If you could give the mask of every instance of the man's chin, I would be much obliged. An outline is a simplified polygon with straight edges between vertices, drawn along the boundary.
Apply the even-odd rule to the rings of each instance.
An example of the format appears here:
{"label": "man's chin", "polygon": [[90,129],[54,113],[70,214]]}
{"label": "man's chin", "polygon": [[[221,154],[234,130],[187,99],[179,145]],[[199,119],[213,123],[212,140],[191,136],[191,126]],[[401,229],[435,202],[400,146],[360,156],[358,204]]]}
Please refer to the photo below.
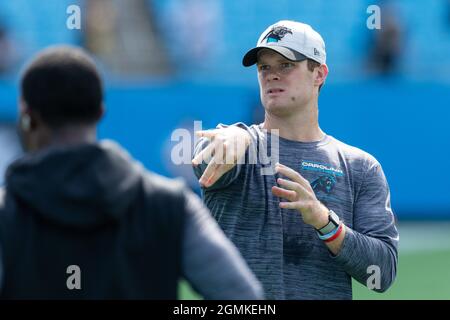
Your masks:
{"label": "man's chin", "polygon": [[283,116],[289,114],[291,109],[290,107],[283,104],[277,103],[267,103],[265,106],[265,110],[270,113],[279,116]]}

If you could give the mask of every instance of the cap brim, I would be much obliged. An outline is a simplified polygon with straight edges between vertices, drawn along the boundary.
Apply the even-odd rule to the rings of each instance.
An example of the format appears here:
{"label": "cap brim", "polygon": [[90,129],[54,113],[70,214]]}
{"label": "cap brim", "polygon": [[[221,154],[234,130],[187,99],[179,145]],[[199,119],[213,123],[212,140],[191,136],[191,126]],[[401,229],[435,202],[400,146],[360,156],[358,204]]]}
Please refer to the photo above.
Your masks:
{"label": "cap brim", "polygon": [[307,59],[306,56],[296,51],[286,47],[280,46],[266,46],[262,45],[254,48],[250,50],[244,55],[242,63],[245,67],[253,66],[257,62],[257,58],[258,52],[262,49],[269,49],[278,53],[285,57],[287,59],[293,61],[301,61]]}

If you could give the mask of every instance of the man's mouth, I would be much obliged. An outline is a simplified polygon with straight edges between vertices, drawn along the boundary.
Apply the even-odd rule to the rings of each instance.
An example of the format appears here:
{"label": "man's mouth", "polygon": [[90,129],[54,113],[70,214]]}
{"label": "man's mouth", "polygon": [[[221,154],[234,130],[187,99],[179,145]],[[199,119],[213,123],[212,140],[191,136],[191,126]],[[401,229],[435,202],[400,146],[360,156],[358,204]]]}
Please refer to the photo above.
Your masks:
{"label": "man's mouth", "polygon": [[266,90],[266,93],[269,94],[276,94],[284,92],[284,90],[280,88],[273,88]]}

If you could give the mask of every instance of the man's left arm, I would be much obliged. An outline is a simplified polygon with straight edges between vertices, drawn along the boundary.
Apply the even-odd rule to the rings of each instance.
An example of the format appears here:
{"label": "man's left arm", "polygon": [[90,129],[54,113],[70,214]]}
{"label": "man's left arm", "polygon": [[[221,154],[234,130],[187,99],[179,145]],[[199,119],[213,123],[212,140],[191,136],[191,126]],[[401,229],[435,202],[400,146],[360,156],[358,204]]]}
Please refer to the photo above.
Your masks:
{"label": "man's left arm", "polygon": [[[393,282],[396,276],[398,256],[397,248],[399,237],[390,203],[390,192],[385,176],[378,162],[373,161],[368,167],[355,200],[352,229],[345,225],[345,221],[341,222],[341,230],[337,230],[336,235],[325,242],[335,262],[343,267],[345,271],[363,285],[368,285],[367,281],[374,272],[380,271],[380,281],[374,281],[371,288],[378,292],[385,292]],[[289,200],[285,202],[280,202],[281,208],[298,210],[302,216],[303,221],[316,229],[324,227],[328,222],[328,209],[317,199],[308,181],[297,172],[278,163],[275,170],[291,180],[281,178],[277,180],[280,187],[274,186],[271,191],[277,196]]]}
{"label": "man's left arm", "polygon": [[395,223],[394,215],[391,208],[389,187],[383,171],[379,163],[375,162],[369,165],[355,200],[353,218],[353,228],[345,227],[345,232],[335,241],[326,244],[334,255],[333,260],[343,267],[345,271],[363,285],[368,285],[367,280],[378,271],[380,272],[380,282],[373,281],[371,289],[380,293],[386,291],[394,281],[396,276],[398,259],[398,247],[399,235]]}

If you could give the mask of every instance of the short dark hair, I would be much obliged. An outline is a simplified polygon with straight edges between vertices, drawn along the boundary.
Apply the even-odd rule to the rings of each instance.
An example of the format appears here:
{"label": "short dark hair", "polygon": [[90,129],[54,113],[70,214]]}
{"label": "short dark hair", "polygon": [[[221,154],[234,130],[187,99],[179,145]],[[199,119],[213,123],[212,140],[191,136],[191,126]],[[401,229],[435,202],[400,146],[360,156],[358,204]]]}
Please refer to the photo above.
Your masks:
{"label": "short dark hair", "polygon": [[[309,71],[313,72],[315,68],[319,67],[322,65],[318,62],[308,58],[307,61],[307,66]],[[322,85],[323,87],[323,82],[319,87],[318,91],[320,92]]]}
{"label": "short dark hair", "polygon": [[39,53],[25,68],[21,80],[21,96],[30,109],[37,112],[48,126],[55,128],[70,124],[89,124],[96,123],[100,118],[102,113],[103,87],[101,79],[94,62],[84,50],[76,47],[68,46],[55,46],[46,49]]}

